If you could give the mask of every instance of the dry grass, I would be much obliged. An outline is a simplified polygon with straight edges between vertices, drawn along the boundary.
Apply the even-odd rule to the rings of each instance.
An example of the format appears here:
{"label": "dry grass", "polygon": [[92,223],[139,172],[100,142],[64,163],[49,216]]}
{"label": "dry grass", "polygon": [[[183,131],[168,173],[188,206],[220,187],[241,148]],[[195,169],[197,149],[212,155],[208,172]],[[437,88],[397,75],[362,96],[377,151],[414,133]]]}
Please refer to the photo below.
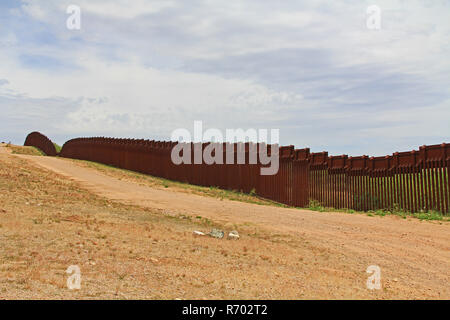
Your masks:
{"label": "dry grass", "polygon": [[[100,299],[176,299],[259,299],[263,298],[276,299],[376,297],[390,297],[390,291],[374,293],[365,289],[366,273],[349,270],[345,272],[345,263],[330,262],[330,257],[338,254],[324,247],[318,247],[297,236],[286,234],[275,234],[249,224],[239,225],[222,225],[201,217],[176,216],[153,210],[116,203],[96,196],[80,188],[77,184],[49,171],[36,168],[26,161],[10,155],[0,154],[0,161],[0,262],[0,298],[13,299],[66,299],[71,298]],[[192,236],[192,230],[209,231],[214,225],[227,230],[237,228],[241,234],[241,240],[236,241]],[[67,275],[65,271],[69,265],[79,265],[82,275],[81,290],[68,290],[66,286]]]}
{"label": "dry grass", "polygon": [[10,149],[12,154],[19,154],[28,155],[41,156],[45,155],[42,151],[35,147],[27,146],[21,146],[9,144],[7,144],[6,147]]}

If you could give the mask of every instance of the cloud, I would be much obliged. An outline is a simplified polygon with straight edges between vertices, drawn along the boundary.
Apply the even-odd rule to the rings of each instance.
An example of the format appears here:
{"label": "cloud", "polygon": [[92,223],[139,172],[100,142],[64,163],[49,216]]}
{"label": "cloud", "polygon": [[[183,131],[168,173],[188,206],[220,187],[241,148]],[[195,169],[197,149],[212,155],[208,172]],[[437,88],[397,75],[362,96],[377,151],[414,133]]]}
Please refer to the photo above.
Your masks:
{"label": "cloud", "polygon": [[[424,144],[440,143],[450,137],[450,128],[447,115],[450,108],[450,59],[450,23],[448,19],[450,4],[445,1],[350,1],[340,2],[318,1],[294,1],[272,2],[228,0],[211,3],[207,1],[78,1],[82,15],[82,29],[75,32],[65,29],[66,9],[71,1],[50,0],[44,1],[27,0],[9,6],[0,17],[0,24],[9,26],[0,30],[0,76],[8,82],[0,83],[0,106],[11,123],[8,130],[16,135],[33,124],[64,136],[105,135],[169,139],[171,130],[181,127],[191,128],[194,120],[204,120],[206,127],[229,128],[280,128],[281,143],[338,153],[361,154],[381,154],[416,147],[414,140]],[[382,30],[375,31],[366,29],[366,7],[374,3],[382,8]],[[20,116],[15,116],[11,106],[15,107]]]}
{"label": "cloud", "polygon": [[79,6],[88,12],[97,15],[123,19],[132,19],[142,15],[154,14],[166,8],[170,8],[175,6],[175,2],[166,0],[154,1],[150,2],[143,0],[136,0],[132,1],[120,0],[114,2],[108,1],[95,2],[86,0],[84,1],[79,1]]}

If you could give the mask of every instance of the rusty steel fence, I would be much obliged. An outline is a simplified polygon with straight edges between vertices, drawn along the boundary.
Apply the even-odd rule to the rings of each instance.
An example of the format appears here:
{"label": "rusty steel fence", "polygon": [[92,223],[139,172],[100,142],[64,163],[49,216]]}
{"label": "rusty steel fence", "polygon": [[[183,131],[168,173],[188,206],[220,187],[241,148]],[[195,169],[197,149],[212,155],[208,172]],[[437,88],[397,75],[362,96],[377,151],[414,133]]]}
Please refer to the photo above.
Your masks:
{"label": "rusty steel fence", "polygon": [[315,199],[327,206],[338,208],[349,208],[357,210],[400,209],[412,212],[428,211],[432,210],[447,214],[449,213],[449,200],[450,182],[449,178],[450,166],[450,143],[441,145],[425,146],[420,147],[419,151],[398,152],[390,156],[370,158],[366,156],[356,157],[338,156],[330,157],[325,153],[312,155],[310,162],[311,182],[310,198]]}
{"label": "rusty steel fence", "polygon": [[47,155],[50,156],[56,156],[57,152],[55,147],[51,140],[44,135],[38,132],[31,132],[26,138],[25,143],[24,141],[24,146],[31,146],[35,147],[39,149]]}
{"label": "rusty steel fence", "polygon": [[[252,194],[291,206],[306,207],[312,199],[324,206],[367,211],[380,209],[403,210],[411,212],[438,211],[444,214],[449,214],[450,172],[450,144],[445,144],[420,147],[418,151],[401,152],[395,153],[391,156],[371,157],[328,156],[328,152],[310,153],[310,149],[294,149],[294,146],[279,147],[279,171],[274,175],[261,175],[260,170],[263,166],[258,160],[256,164],[250,164],[249,151],[260,146],[250,143],[242,143],[234,144],[234,164],[206,164],[203,160],[198,164],[194,164],[193,151],[191,157],[191,164],[175,165],[171,160],[171,152],[176,142],[105,138],[78,138],[65,142],[59,156],[92,161],[168,179],[197,185],[239,191]],[[237,148],[244,148],[245,160],[243,164],[237,163]],[[209,143],[192,144],[192,151],[196,148],[204,149]],[[225,160],[226,143],[223,148]]]}

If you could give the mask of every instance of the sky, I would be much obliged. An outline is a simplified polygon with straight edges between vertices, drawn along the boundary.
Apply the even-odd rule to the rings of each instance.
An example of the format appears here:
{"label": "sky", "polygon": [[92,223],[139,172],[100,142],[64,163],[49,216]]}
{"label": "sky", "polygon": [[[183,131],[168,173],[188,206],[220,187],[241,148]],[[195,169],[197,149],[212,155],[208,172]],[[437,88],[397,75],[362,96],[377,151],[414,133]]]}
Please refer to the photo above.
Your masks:
{"label": "sky", "polygon": [[[384,1],[340,0],[336,1],[194,0],[173,1],[119,0],[1,0],[0,8],[0,141],[22,144],[28,132],[39,131],[60,144],[72,138],[86,136],[104,136],[169,140],[173,131],[179,128],[193,129],[195,120],[202,120],[204,129],[279,129],[280,144],[300,148],[309,147],[312,152],[328,151],[332,155],[342,154],[380,156],[450,141],[450,0],[390,0]],[[67,27],[68,5],[76,5],[81,9],[80,30],[71,30]],[[367,8],[374,4],[380,8],[380,29],[369,28]]]}

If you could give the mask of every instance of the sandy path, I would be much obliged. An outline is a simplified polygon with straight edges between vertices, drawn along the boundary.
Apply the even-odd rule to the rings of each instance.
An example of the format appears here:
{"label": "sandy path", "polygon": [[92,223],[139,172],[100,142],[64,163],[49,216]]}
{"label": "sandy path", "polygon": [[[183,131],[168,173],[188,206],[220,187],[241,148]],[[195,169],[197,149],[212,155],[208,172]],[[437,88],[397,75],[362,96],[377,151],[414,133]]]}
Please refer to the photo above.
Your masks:
{"label": "sandy path", "polygon": [[250,223],[269,229],[273,232],[294,234],[317,248],[328,248],[332,254],[331,259],[336,259],[348,265],[348,270],[358,270],[364,272],[368,265],[374,264],[381,267],[384,286],[394,285],[402,291],[411,293],[418,292],[418,296],[427,296],[450,299],[450,223],[431,222],[414,219],[402,219],[398,217],[371,217],[363,215],[332,212],[328,213],[250,204],[194,195],[167,189],[157,189],[103,175],[94,169],[81,167],[64,159],[49,157],[42,157],[17,155],[38,165],[66,176],[80,183],[86,188],[102,196],[119,201],[190,215],[198,215],[219,221],[230,223]]}

